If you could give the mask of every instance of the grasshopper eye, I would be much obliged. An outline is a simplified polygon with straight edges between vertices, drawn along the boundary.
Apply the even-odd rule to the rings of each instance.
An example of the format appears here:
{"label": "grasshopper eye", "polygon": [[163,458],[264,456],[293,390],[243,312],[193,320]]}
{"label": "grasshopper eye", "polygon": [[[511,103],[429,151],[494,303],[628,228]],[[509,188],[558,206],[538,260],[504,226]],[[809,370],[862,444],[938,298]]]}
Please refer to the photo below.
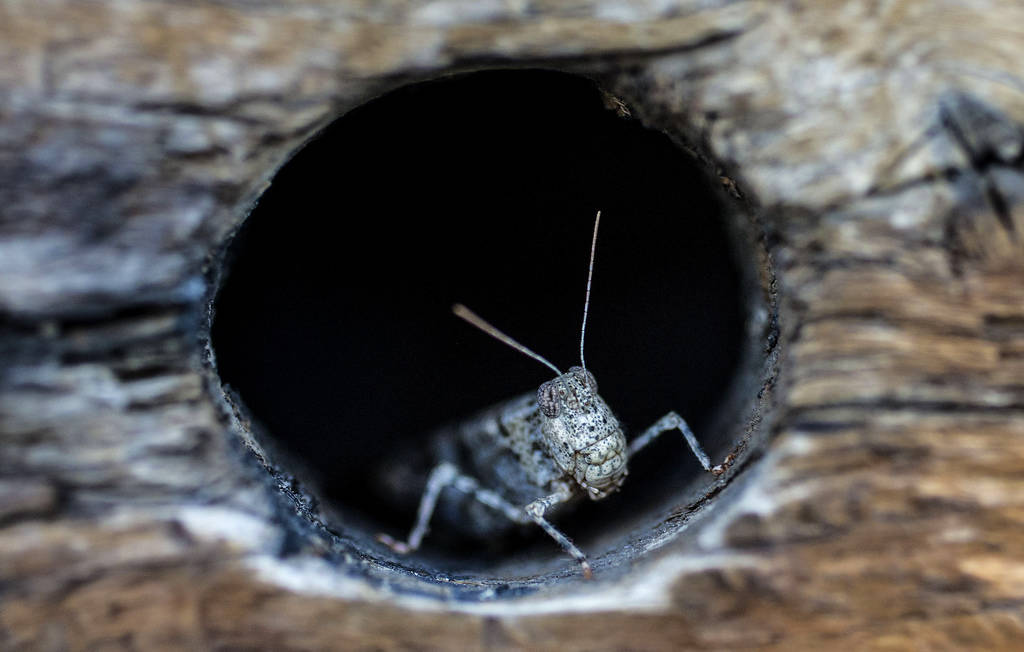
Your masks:
{"label": "grasshopper eye", "polygon": [[551,418],[556,417],[559,413],[560,408],[558,398],[558,388],[550,381],[544,383],[538,388],[537,399],[541,411],[544,416]]}

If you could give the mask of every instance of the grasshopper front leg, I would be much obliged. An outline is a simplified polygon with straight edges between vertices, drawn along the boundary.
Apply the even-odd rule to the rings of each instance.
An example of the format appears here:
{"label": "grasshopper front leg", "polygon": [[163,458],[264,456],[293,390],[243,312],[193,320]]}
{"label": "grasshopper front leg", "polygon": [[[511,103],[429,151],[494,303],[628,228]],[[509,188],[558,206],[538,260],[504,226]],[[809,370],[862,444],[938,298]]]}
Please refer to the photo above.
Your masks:
{"label": "grasshopper front leg", "polygon": [[568,485],[562,484],[556,492],[550,495],[532,502],[524,508],[525,513],[550,536],[571,556],[580,564],[585,579],[592,579],[592,569],[585,555],[568,537],[553,526],[544,516],[547,510],[555,505],[566,501],[573,495]]}
{"label": "grasshopper front leg", "polygon": [[712,471],[709,457],[703,450],[692,431],[684,419],[675,412],[671,411],[665,415],[629,444],[629,456],[631,457],[649,444],[657,437],[664,433],[677,428],[683,435],[692,451],[706,471]]}

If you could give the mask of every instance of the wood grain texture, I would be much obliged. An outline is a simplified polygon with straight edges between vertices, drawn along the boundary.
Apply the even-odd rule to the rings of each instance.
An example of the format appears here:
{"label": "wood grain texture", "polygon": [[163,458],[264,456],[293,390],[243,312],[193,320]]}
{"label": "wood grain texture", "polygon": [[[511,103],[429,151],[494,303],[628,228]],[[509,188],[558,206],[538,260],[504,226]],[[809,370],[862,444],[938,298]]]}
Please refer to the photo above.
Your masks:
{"label": "wood grain texture", "polygon": [[[159,649],[538,648],[577,649],[752,648],[1013,649],[1024,635],[1024,69],[1024,10],[1017,2],[758,2],[590,3],[226,1],[128,3],[13,0],[0,5],[0,643],[6,649]],[[635,115],[717,161],[758,209],[779,303],[778,374],[765,396],[765,446],[746,452],[729,483],[690,527],[619,576],[596,584],[568,583],[524,597],[455,601],[443,586],[424,589],[321,532],[291,541],[279,493],[251,463],[204,370],[200,340],[208,258],[293,150],[333,118],[392,87],[437,75],[496,66],[541,66],[590,75],[628,103]]]}

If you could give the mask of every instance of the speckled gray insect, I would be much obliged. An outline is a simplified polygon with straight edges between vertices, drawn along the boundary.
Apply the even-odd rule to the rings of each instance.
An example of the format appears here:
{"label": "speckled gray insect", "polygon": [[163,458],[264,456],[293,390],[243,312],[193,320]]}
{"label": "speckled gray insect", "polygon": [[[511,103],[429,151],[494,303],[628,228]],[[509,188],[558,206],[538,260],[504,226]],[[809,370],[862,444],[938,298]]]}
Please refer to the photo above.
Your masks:
{"label": "speckled gray insect", "polygon": [[[523,524],[536,523],[579,563],[586,578],[592,577],[591,566],[582,551],[547,519],[549,511],[582,495],[598,501],[619,490],[628,474],[627,460],[662,433],[678,428],[705,470],[718,474],[724,471],[723,465],[713,466],[685,421],[673,411],[665,415],[628,445],[618,420],[599,394],[596,378],[584,367],[583,344],[600,213],[595,219],[580,349],[581,364],[562,374],[555,366],[460,305],[454,307],[455,314],[498,339],[545,364],[556,372],[557,377],[542,384],[536,393],[530,393],[497,406],[437,434],[438,450],[446,451],[461,450],[461,454],[441,454],[443,460],[431,472],[419,506],[417,518],[406,542],[381,533],[377,538],[401,554],[410,552],[420,547],[443,490],[449,487],[474,498],[486,510],[503,515],[510,522]],[[460,459],[471,469],[460,469],[455,462]],[[482,479],[478,480],[465,471],[472,470]],[[486,522],[485,514],[477,514],[478,519]]]}

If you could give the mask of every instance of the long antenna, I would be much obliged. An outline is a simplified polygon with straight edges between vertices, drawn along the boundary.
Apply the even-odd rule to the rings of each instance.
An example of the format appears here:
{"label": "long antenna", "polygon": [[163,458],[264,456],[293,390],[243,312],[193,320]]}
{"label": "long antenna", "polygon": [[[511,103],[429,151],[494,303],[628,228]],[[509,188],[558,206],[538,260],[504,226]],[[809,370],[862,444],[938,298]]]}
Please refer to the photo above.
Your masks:
{"label": "long antenna", "polygon": [[452,309],[454,314],[480,329],[498,340],[544,364],[553,370],[559,376],[563,375],[561,371],[546,359],[521,344],[499,330],[484,320],[462,304],[455,304]]}
{"label": "long antenna", "polygon": [[593,233],[587,284],[583,320],[581,329],[580,348],[580,355],[581,365],[585,372],[586,368],[584,358],[584,346],[585,332],[588,313],[592,278],[596,247],[596,243],[601,213],[600,209],[596,216]]}

